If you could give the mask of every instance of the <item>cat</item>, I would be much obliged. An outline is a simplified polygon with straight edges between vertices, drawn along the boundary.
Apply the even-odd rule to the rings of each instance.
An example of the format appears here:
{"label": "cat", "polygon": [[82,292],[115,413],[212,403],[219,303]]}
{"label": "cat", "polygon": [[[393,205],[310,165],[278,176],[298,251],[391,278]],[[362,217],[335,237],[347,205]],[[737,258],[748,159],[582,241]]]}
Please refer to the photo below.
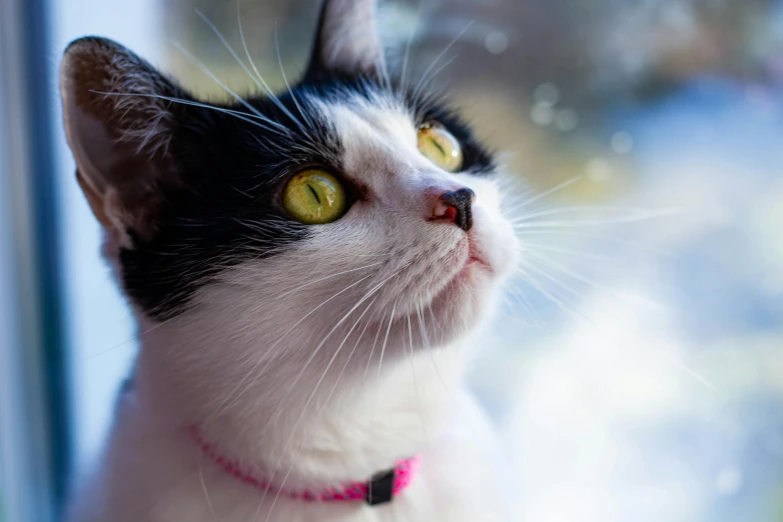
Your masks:
{"label": "cat", "polygon": [[454,111],[389,75],[376,27],[374,0],[327,0],[322,7],[310,60],[302,79],[283,94],[243,98],[221,105],[206,105],[121,45],[103,38],[85,37],[72,42],[65,51],[60,75],[65,130],[77,167],[76,178],[105,234],[103,252],[132,308],[139,329],[140,347],[131,383],[119,399],[115,422],[97,467],[75,487],[67,514],[69,522],[494,521],[509,519],[497,443],[489,422],[461,382],[477,332],[491,312],[518,256],[513,227],[500,211],[499,163]]}

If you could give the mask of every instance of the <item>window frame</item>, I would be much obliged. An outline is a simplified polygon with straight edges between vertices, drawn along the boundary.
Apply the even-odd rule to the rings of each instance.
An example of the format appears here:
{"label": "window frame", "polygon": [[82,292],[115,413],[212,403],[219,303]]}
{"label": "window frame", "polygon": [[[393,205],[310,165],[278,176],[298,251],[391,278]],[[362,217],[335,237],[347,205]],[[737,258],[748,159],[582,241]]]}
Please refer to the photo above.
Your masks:
{"label": "window frame", "polygon": [[68,409],[68,375],[63,333],[60,248],[56,224],[58,205],[52,120],[53,103],[50,87],[54,82],[49,65],[49,41],[51,34],[48,16],[50,5],[47,0],[4,0],[0,5],[0,464],[3,480],[0,484],[6,520],[17,522],[57,520],[66,494],[71,445]]}

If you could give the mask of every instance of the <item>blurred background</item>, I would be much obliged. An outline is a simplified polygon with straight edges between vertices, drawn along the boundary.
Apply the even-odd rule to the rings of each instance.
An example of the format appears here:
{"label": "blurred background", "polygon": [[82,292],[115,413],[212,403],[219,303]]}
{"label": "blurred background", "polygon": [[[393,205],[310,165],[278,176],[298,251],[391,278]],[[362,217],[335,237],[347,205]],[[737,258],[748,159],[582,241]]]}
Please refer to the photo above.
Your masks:
{"label": "blurred background", "polygon": [[[524,251],[522,264],[470,376],[471,385],[503,431],[518,479],[512,486],[523,520],[534,522],[783,522],[783,0],[387,0],[381,4],[382,27],[390,61],[426,88],[447,91],[491,146],[507,155],[510,208]],[[226,46],[244,57],[239,23],[256,66],[270,85],[281,88],[303,70],[318,9],[317,0],[133,0],[0,0],[0,522],[54,521],[69,480],[95,460],[110,420],[115,394],[135,355],[134,327],[99,254],[100,233],[73,179],[74,165],[62,133],[56,75],[62,50],[71,39],[92,33],[116,39],[162,68],[207,100],[227,97],[205,68],[239,93],[255,87]],[[196,62],[177,49],[177,42],[196,58]]]}

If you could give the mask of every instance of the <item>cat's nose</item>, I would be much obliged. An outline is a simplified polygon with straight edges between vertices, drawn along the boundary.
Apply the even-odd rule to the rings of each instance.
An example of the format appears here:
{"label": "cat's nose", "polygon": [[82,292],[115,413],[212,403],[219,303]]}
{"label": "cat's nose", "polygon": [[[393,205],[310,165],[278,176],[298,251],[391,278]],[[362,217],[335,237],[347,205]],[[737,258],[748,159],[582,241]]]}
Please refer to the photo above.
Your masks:
{"label": "cat's nose", "polygon": [[467,231],[471,228],[473,223],[471,207],[476,197],[474,191],[469,188],[465,187],[457,190],[446,192],[442,194],[436,199],[433,211],[433,218],[445,220],[455,223],[462,230]]}

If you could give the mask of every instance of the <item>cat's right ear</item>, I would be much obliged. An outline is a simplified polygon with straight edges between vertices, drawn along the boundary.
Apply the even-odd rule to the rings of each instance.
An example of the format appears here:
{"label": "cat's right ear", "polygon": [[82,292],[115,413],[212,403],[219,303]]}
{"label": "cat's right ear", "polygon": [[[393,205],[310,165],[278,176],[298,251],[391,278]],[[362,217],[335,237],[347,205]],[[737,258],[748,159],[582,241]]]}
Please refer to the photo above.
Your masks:
{"label": "cat's right ear", "polygon": [[163,183],[176,182],[169,147],[173,130],[172,103],[167,99],[183,95],[176,86],[146,62],[122,46],[108,39],[88,37],[73,41],[65,51],[60,75],[65,131],[77,165],[77,178],[94,214],[104,227],[115,230],[130,244],[130,237],[149,238],[154,233],[156,216],[160,202],[158,187]]}

